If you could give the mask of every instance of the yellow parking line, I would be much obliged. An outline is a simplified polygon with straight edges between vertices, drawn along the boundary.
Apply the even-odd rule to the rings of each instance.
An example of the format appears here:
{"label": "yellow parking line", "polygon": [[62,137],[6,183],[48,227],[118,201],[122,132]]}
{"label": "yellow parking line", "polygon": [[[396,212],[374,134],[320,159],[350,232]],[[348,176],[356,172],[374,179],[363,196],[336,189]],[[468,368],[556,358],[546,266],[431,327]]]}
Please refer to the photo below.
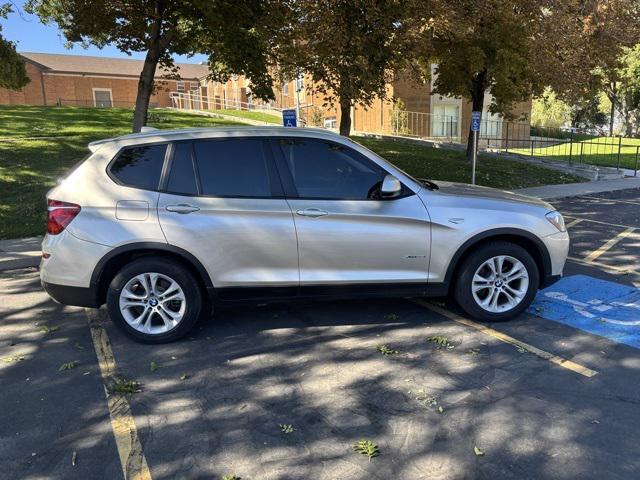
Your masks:
{"label": "yellow parking line", "polygon": [[541,358],[586,377],[592,377],[599,372],[593,370],[569,360],[545,351],[481,324],[465,318],[431,303],[418,299],[413,299],[414,302],[435,312],[436,313],[456,322],[475,329],[485,334],[493,337],[501,341],[515,346],[525,350]]}
{"label": "yellow parking line", "polygon": [[601,262],[595,261],[587,262],[583,259],[577,257],[569,256],[568,255],[567,259],[573,262],[581,264],[587,266],[593,266],[616,273],[621,274],[628,274],[633,273],[638,274],[639,272],[635,268],[623,267],[612,265],[608,265]]}
{"label": "yellow parking line", "polygon": [[113,432],[125,480],[151,480],[151,475],[140,443],[131,409],[126,397],[120,394],[108,392],[107,385],[117,376],[116,363],[107,334],[97,318],[97,311],[92,309],[86,309],[89,326],[103,381]]}
{"label": "yellow parking line", "polygon": [[[585,222],[594,223],[602,225],[617,227],[622,228],[635,228],[628,225],[612,223],[596,220],[585,218],[581,218],[580,220]],[[572,218],[576,219],[579,218],[575,215],[567,214],[566,215],[562,215],[566,218]]]}
{"label": "yellow parking line", "polygon": [[634,232],[635,228],[628,228],[606,242],[599,248],[593,251],[583,258],[585,262],[592,262],[609,250],[614,246],[621,240],[628,236]]}
{"label": "yellow parking line", "polygon": [[627,200],[615,199],[601,198],[585,196],[583,196],[579,198],[582,198],[606,202],[610,202],[627,204],[634,205],[638,206],[640,203],[632,201]]}
{"label": "yellow parking line", "polygon": [[582,222],[583,220],[579,218],[576,218],[565,225],[566,229],[571,228]]}

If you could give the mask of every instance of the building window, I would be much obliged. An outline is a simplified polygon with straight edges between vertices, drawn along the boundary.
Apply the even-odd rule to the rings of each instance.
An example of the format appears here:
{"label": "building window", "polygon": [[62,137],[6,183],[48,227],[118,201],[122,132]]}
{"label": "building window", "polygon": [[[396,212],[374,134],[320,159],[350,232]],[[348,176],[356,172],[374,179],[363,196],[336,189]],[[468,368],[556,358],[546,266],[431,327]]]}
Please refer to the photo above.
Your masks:
{"label": "building window", "polygon": [[94,102],[94,106],[99,107],[113,107],[112,98],[112,94],[111,89],[95,89],[94,87],[93,92]]}
{"label": "building window", "polygon": [[288,82],[284,82],[282,86],[282,93],[284,96],[288,96],[289,85]]}
{"label": "building window", "polygon": [[178,92],[184,92],[185,90],[185,82],[183,81],[180,81],[176,82],[176,87]]}
{"label": "building window", "polygon": [[458,137],[458,131],[459,107],[456,105],[443,104],[443,105],[433,105],[432,126],[432,137]]}
{"label": "building window", "polygon": [[199,83],[195,82],[189,82],[190,86],[190,91],[198,93],[197,92],[199,89]]}
{"label": "building window", "polygon": [[337,128],[337,119],[334,115],[330,117],[326,117],[324,120],[323,125],[324,123],[324,128],[333,129]]}

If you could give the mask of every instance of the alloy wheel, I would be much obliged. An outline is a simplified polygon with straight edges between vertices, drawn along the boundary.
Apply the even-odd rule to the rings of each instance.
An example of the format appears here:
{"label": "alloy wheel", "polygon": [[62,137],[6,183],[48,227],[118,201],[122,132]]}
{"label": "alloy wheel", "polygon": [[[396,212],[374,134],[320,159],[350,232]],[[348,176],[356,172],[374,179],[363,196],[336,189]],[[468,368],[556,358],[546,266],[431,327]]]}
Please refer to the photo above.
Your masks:
{"label": "alloy wheel", "polygon": [[521,303],[527,293],[529,285],[529,274],[523,263],[516,258],[506,255],[491,257],[481,264],[474,274],[471,286],[473,296],[478,305],[483,309],[491,313],[503,313],[511,310]]}

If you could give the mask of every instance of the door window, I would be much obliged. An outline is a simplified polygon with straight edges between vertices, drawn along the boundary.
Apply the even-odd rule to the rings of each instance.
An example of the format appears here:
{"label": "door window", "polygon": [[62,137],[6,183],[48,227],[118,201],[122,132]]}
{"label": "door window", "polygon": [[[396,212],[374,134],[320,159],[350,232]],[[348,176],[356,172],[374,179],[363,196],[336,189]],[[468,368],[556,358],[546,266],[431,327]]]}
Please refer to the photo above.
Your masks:
{"label": "door window", "polygon": [[270,170],[261,139],[244,138],[238,139],[203,141],[195,143],[195,157],[203,195],[212,196],[235,197],[268,197],[272,196],[274,182]]}
{"label": "door window", "polygon": [[380,167],[355,151],[340,145],[324,141],[283,139],[279,142],[289,171],[292,177],[299,198],[346,199],[362,200],[378,198],[379,189],[386,172]]}
{"label": "door window", "polygon": [[458,130],[458,123],[459,107],[456,105],[435,105],[433,109],[432,124],[432,137],[452,137],[457,136]]}
{"label": "door window", "polygon": [[151,145],[125,149],[120,152],[116,159],[112,163],[109,171],[120,183],[129,186],[147,189],[157,189],[160,178],[167,146],[165,143],[160,145]]}

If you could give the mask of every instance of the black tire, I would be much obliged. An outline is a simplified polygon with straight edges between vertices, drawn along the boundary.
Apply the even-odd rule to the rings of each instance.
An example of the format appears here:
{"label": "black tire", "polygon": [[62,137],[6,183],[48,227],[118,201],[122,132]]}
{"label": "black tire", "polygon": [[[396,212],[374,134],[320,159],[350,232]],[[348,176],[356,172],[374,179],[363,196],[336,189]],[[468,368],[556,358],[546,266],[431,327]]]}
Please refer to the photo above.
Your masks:
{"label": "black tire", "polygon": [[[539,270],[537,264],[529,252],[521,246],[505,241],[497,241],[482,245],[465,258],[457,272],[454,289],[454,296],[459,306],[474,319],[487,322],[497,322],[511,320],[525,310],[532,302],[538,290],[539,284]],[[520,261],[526,269],[529,277],[529,284],[523,299],[513,308],[504,312],[490,312],[479,305],[472,293],[472,282],[474,275],[483,263],[492,258],[500,255],[507,255]]]}
{"label": "black tire", "polygon": [[[194,326],[199,319],[203,306],[202,292],[193,274],[179,262],[169,258],[144,257],[133,261],[121,269],[112,280],[108,288],[106,299],[106,305],[111,319],[120,329],[136,341],[147,344],[157,344],[168,343],[179,339],[186,335]],[[129,281],[137,275],[151,272],[166,275],[175,281],[183,291],[186,301],[185,311],[178,325],[163,333],[153,334],[140,332],[127,323],[120,310],[119,300],[121,291]]]}

